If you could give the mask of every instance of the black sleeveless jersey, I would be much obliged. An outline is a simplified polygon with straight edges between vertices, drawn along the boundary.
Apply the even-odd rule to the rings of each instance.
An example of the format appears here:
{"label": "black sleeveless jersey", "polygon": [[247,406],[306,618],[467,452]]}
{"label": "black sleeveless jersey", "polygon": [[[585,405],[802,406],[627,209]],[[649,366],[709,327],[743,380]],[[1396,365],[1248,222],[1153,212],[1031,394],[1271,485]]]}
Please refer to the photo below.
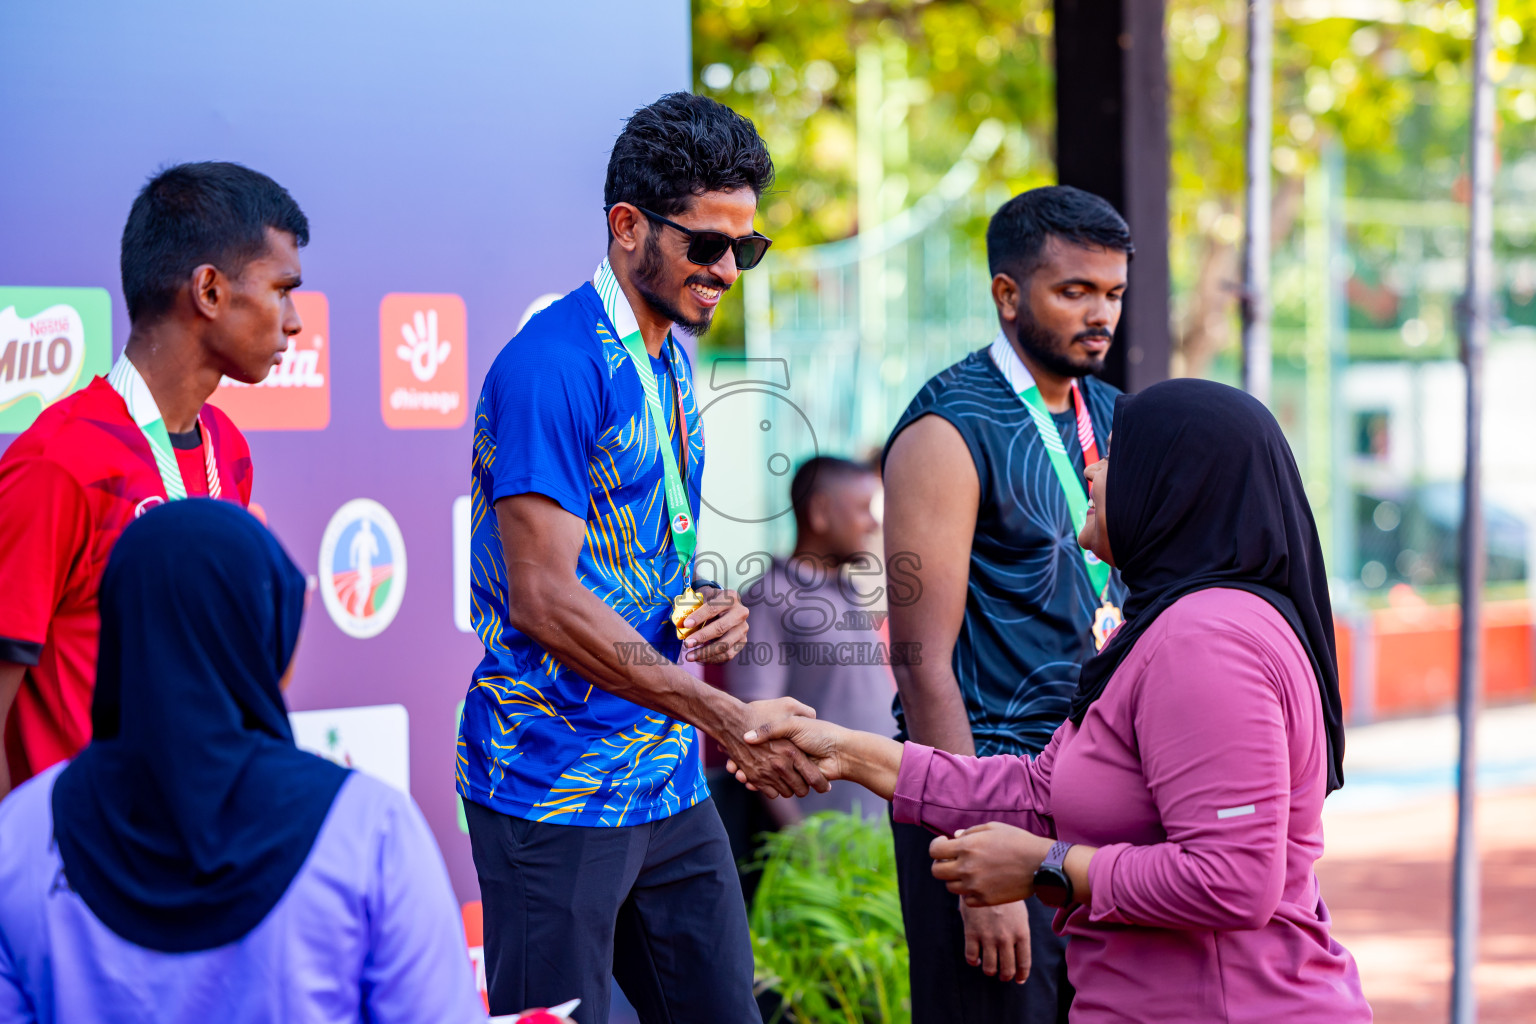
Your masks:
{"label": "black sleeveless jersey", "polygon": [[[979,505],[970,561],[966,608],[953,656],[953,667],[968,713],[978,755],[1039,753],[1068,713],[1081,663],[1093,654],[1092,625],[1100,601],[1089,578],[1064,494],[1034,422],[984,348],[935,375],[919,392],[898,421],[884,452],[908,424],[925,415],[938,415],[954,425],[967,444],[980,481]],[[1106,450],[1117,389],[1091,376],[1080,381],[1100,450]],[[1083,456],[1071,414],[1054,416],[1064,443],[1082,482]],[[1120,606],[1125,594],[1117,572],[1110,573],[1110,599]],[[894,707],[901,740],[907,736],[899,695]]]}

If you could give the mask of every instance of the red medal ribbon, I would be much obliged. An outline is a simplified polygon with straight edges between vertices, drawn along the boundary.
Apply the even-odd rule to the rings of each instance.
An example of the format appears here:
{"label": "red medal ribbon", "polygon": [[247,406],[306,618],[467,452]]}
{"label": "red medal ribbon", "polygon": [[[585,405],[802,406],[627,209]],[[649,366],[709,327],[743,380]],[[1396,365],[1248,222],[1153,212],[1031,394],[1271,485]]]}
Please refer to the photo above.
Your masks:
{"label": "red medal ribbon", "polygon": [[1100,457],[1096,443],[1092,421],[1085,401],[1081,393],[1078,382],[1074,378],[1071,382],[1071,394],[1075,412],[1077,435],[1083,453],[1085,466],[1090,466],[1099,461]]}

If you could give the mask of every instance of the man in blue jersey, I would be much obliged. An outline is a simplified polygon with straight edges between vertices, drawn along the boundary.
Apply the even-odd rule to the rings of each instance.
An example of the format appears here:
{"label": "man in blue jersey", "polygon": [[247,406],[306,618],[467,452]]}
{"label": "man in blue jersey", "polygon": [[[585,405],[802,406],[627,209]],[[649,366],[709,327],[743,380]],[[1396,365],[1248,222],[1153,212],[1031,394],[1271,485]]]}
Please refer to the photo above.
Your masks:
{"label": "man in blue jersey", "polygon": [[[773,176],[772,162],[752,123],[710,99],[675,92],[633,114],[612,149],[604,191],[609,244],[592,280],[534,316],[496,358],[478,399],[473,456],[473,622],[486,650],[465,699],[456,767],[483,899],[487,980],[493,1014],[581,997],[578,1022],[607,1024],[610,972],[646,1021],[748,1021],[757,1018],[747,920],[729,844],[702,774],[698,727],[720,742],[760,788],[791,796],[827,789],[826,779],[790,744],[761,752],[741,739],[751,728],[785,714],[814,712],[790,698],[747,705],[701,682],[675,661],[724,662],[745,642],[747,611],[735,594],[692,576],[704,444],[689,360],[671,335],[674,324],[698,334],[707,329],[722,295],[770,244],[752,229],[758,198]],[[706,601],[674,626],[674,602],[691,587]]]}
{"label": "man in blue jersey", "polygon": [[[1067,715],[1080,666],[1115,623],[1124,591],[1115,572],[1076,544],[1089,504],[1082,472],[1107,449],[1116,389],[1097,379],[1119,319],[1132,243],[1126,223],[1106,200],[1061,185],[1024,192],[999,208],[987,230],[987,249],[1000,330],[993,342],[927,382],[897,423],[884,459],[886,563],[913,569],[915,600],[890,602],[891,642],[920,646],[921,659],[894,666],[899,688],[896,710],[900,737],[965,755],[1036,754]],[[1052,911],[1035,900],[996,907],[967,908],[931,874],[930,833],[916,826],[893,824],[901,899],[910,949],[913,1023],[1040,1024],[1066,1020],[1071,998],[1061,941],[1051,931]]]}

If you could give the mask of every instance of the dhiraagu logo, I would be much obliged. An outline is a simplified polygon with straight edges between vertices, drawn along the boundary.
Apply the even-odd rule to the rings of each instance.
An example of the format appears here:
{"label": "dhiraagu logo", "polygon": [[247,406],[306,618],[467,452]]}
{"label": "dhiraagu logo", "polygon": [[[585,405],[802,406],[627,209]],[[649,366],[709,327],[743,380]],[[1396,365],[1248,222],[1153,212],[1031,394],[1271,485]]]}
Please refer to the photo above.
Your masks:
{"label": "dhiraagu logo", "polygon": [[92,376],[106,373],[111,363],[111,299],[105,288],[44,288],[0,287],[0,433],[20,433],[31,425],[43,409],[88,383]]}

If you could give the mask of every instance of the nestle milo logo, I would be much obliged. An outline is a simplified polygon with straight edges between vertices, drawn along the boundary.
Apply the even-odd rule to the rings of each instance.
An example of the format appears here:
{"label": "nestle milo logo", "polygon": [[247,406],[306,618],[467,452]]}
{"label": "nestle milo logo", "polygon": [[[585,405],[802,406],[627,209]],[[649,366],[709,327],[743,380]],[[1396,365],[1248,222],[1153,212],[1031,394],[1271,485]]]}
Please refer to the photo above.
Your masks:
{"label": "nestle milo logo", "polygon": [[94,374],[107,372],[111,359],[110,297],[103,288],[18,288],[0,287],[0,432],[18,432],[27,428],[43,409],[87,383]]}

